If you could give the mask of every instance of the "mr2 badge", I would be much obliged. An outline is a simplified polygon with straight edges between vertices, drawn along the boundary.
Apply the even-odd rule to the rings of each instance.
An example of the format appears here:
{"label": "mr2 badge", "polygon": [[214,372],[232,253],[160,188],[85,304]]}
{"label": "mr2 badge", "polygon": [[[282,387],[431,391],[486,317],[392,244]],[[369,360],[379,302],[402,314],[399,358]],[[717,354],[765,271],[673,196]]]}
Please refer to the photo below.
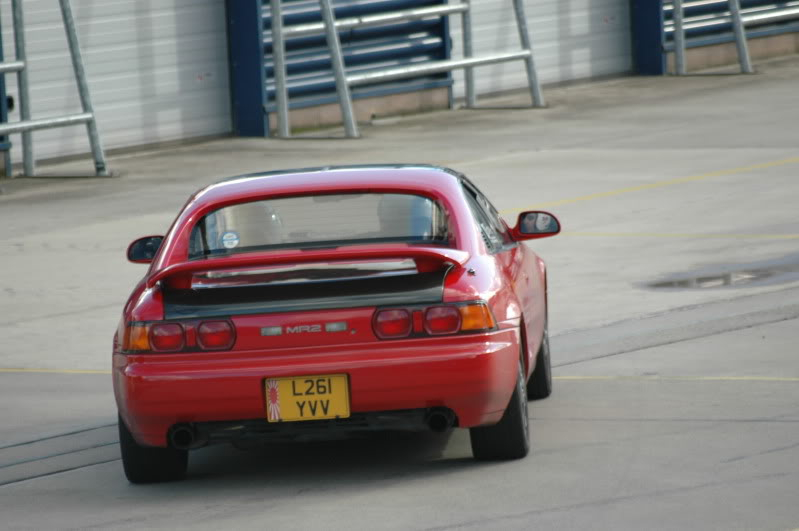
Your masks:
{"label": "mr2 badge", "polygon": [[324,331],[328,333],[340,332],[344,332],[348,329],[347,322],[332,322],[321,324],[307,324],[282,327],[278,326],[262,327],[260,331],[261,336],[275,336],[285,334],[320,333]]}

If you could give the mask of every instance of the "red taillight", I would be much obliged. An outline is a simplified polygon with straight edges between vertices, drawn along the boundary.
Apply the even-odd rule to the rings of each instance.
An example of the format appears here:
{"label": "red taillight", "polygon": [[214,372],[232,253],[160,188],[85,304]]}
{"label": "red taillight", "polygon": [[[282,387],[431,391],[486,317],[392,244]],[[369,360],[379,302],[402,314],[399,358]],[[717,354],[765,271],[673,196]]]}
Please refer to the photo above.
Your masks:
{"label": "red taillight", "polygon": [[433,306],[423,308],[415,307],[378,310],[373,320],[373,328],[376,336],[381,339],[394,339],[399,338],[449,335],[492,331],[497,327],[492,314],[485,301],[472,301],[468,302]]}
{"label": "red taillight", "polygon": [[404,309],[380,310],[374,318],[373,327],[375,333],[379,338],[386,339],[407,337],[410,333],[412,328],[412,321],[410,312]]}
{"label": "red taillight", "polygon": [[151,325],[149,336],[151,349],[158,352],[172,352],[182,350],[185,344],[185,340],[183,327],[179,324],[175,323],[163,323]]}
{"label": "red taillight", "polygon": [[461,325],[461,314],[457,307],[447,306],[438,306],[429,308],[425,312],[424,325],[428,334],[433,335],[453,334],[459,332]]}
{"label": "red taillight", "polygon": [[235,336],[234,329],[230,322],[226,321],[207,321],[200,324],[197,331],[197,336],[200,347],[206,350],[223,350],[231,348],[235,341]]}

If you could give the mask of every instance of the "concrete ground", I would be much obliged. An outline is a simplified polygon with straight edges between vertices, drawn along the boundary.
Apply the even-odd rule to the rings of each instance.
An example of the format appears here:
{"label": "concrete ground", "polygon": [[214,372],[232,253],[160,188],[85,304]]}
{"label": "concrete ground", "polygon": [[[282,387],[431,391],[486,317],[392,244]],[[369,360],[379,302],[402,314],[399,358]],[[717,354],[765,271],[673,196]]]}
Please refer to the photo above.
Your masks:
{"label": "concrete ground", "polygon": [[[744,528],[785,529],[798,527],[799,451],[799,249],[799,105],[799,57],[759,64],[754,77],[716,73],[678,78],[625,78],[547,90],[550,109],[528,109],[524,93],[484,100],[484,109],[419,115],[364,127],[362,140],[310,137],[292,140],[226,139],[110,158],[114,179],[37,178],[0,181],[0,334],[0,513],[7,528],[172,527],[397,528]],[[511,220],[520,209],[541,208],[556,213],[566,229],[560,237],[534,242],[533,247],[548,262],[556,391],[550,399],[532,404],[533,452],[525,461],[481,465],[470,460],[467,433],[259,448],[242,451],[217,446],[194,453],[187,482],[135,488],[125,481],[118,458],[109,370],[110,343],[124,300],[145,269],[124,261],[125,246],[138,235],[163,233],[190,192],[225,176],[272,169],[368,162],[423,162],[450,166],[469,175]],[[85,173],[91,164],[81,160],[40,167],[50,176]]]}

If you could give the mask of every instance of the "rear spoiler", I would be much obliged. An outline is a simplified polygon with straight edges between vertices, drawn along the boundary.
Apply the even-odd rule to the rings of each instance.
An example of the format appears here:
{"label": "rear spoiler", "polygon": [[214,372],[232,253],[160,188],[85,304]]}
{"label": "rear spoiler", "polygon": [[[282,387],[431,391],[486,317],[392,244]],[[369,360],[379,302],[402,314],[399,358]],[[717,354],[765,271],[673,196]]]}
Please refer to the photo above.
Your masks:
{"label": "rear spoiler", "polygon": [[413,259],[420,272],[436,270],[445,265],[463,267],[470,257],[468,252],[455,249],[424,246],[392,245],[368,246],[357,246],[329,249],[288,250],[246,253],[229,256],[209,258],[178,263],[167,267],[150,275],[146,281],[147,288],[151,288],[161,281],[167,279],[172,287],[186,289],[190,287],[192,274],[217,270],[263,266],[310,263],[315,262],[333,262],[390,259]]}

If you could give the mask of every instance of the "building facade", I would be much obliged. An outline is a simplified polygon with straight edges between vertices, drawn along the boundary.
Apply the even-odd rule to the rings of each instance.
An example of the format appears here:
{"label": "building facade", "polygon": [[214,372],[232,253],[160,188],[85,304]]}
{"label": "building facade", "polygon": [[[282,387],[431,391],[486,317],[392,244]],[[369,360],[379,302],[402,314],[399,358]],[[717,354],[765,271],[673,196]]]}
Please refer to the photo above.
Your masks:
{"label": "building facade", "polygon": [[[241,133],[237,126],[240,84],[235,73],[245,63],[239,44],[243,33],[242,12],[251,28],[257,63],[252,77],[264,86],[244,88],[263,94],[263,101],[242,112],[266,115],[265,137],[270,126],[268,85],[269,49],[263,48],[269,37],[268,0],[71,0],[89,84],[104,148],[113,149],[209,136]],[[526,0],[525,7],[539,78],[543,84],[634,72],[641,47],[633,26],[637,18],[669,8],[660,0]],[[24,0],[24,8],[32,118],[41,118],[76,113],[80,107],[58,4],[53,0]],[[472,0],[474,50],[477,55],[517,49],[520,44],[510,0]],[[455,58],[463,57],[460,17],[452,15],[443,26],[413,26],[391,42],[398,51],[411,39],[425,53]],[[423,84],[401,86],[359,95],[373,98],[369,112],[392,108],[392,101],[401,101],[404,93],[429,89],[440,91],[433,100],[437,106],[463,96],[463,73],[457,71]],[[33,132],[37,160],[89,152],[88,141],[80,126]],[[481,67],[476,70],[477,90],[480,95],[525,88],[527,81],[522,63],[514,62]],[[409,6],[445,4],[447,0],[333,0],[338,12],[399,9]],[[1,0],[0,7],[3,49],[6,61],[15,58],[10,0]],[[353,56],[373,54],[380,61],[392,59],[378,55],[391,48],[374,35],[369,48],[354,41]],[[318,0],[282,0],[302,20],[302,14],[318,8]],[[316,60],[319,50],[307,43],[297,51],[300,62]],[[17,100],[16,76],[6,73],[6,93]],[[12,155],[14,162],[20,161],[19,137],[14,135]],[[19,104],[8,115],[11,122],[19,120]],[[297,107],[313,106],[314,99],[298,100]],[[330,94],[317,103],[336,106]],[[654,42],[667,43],[665,35],[654,37]],[[440,98],[442,89],[448,97]]]}

